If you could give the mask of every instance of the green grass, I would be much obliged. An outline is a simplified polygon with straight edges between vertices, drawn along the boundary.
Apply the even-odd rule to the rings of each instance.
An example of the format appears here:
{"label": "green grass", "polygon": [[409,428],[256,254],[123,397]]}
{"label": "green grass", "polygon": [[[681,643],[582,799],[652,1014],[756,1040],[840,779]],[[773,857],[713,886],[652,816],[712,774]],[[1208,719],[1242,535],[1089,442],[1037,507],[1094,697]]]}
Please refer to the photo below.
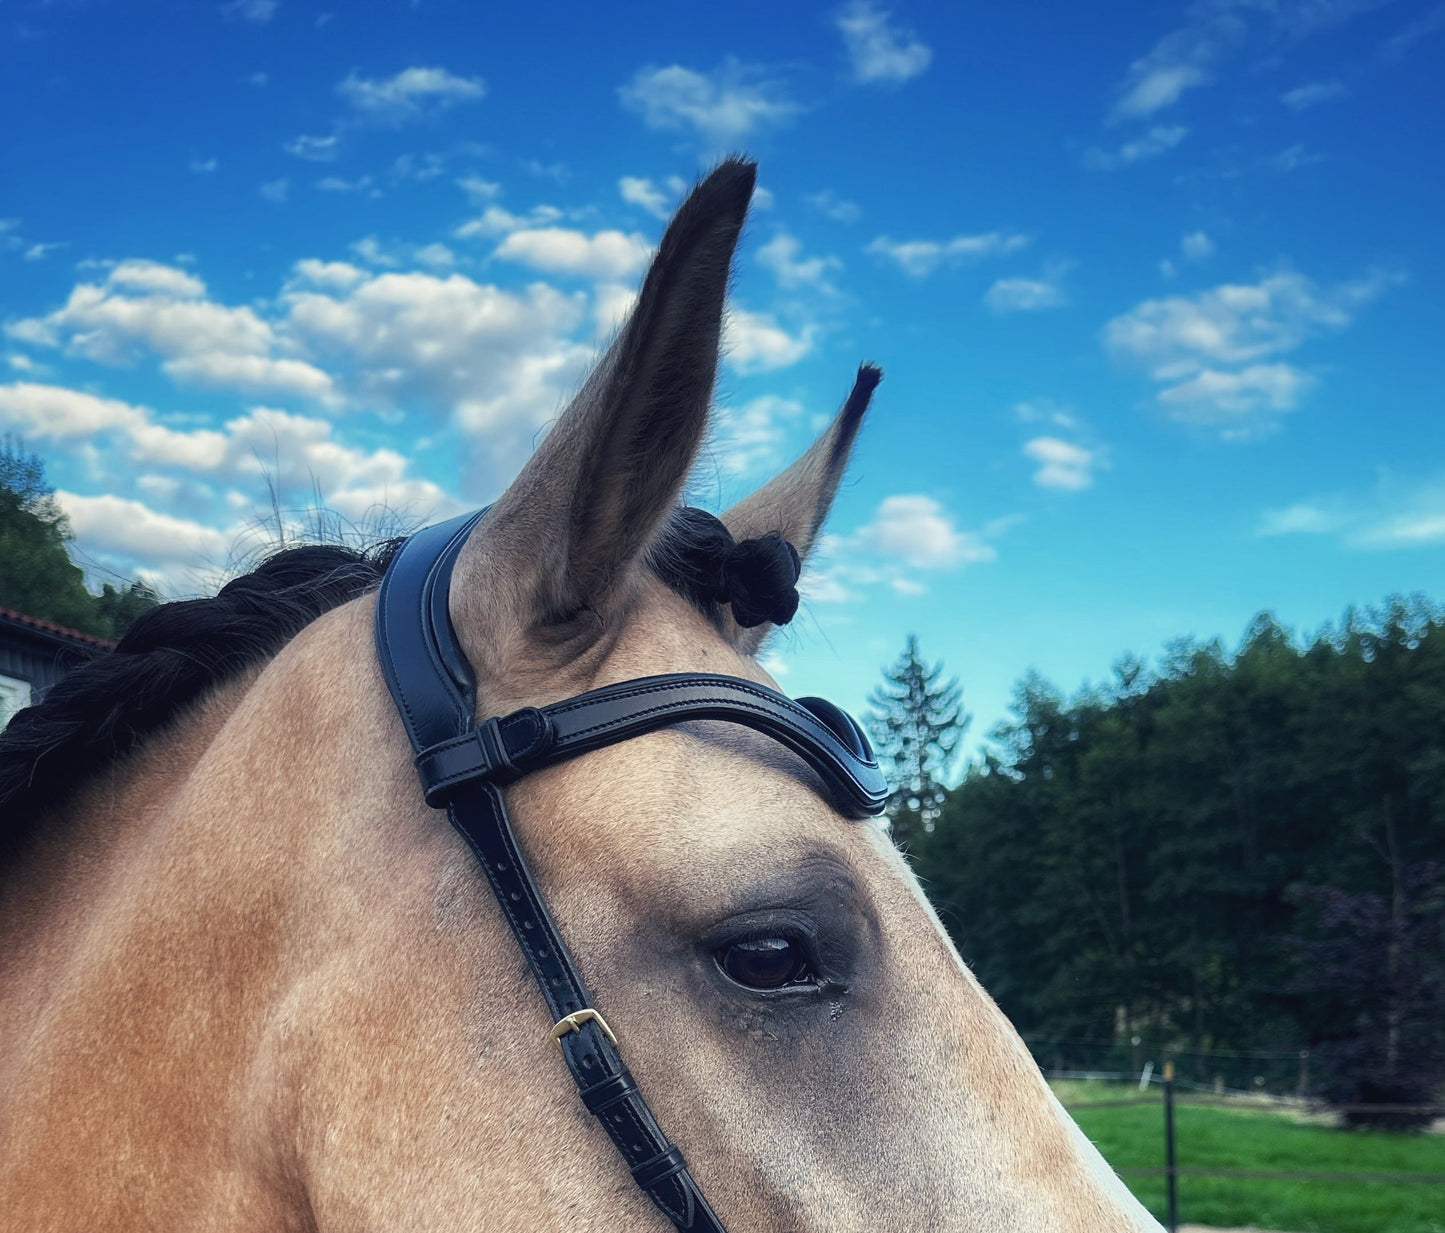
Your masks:
{"label": "green grass", "polygon": [[[1179,1166],[1445,1175],[1445,1135],[1349,1131],[1304,1122],[1299,1116],[1273,1109],[1195,1105],[1182,1096],[1176,1102],[1176,1145]],[[1179,1179],[1179,1221],[1224,1227],[1251,1226],[1290,1233],[1445,1233],[1445,1185],[1420,1183],[1267,1180],[1184,1176]],[[1156,1092],[1152,1104],[1129,1107],[1074,1110],[1075,1119],[1114,1168],[1163,1168],[1163,1111]],[[1141,1094],[1133,1089],[1100,1084],[1059,1082],[1054,1087],[1066,1106],[1097,1100],[1127,1099]],[[1165,1178],[1128,1176],[1125,1181],[1161,1221],[1165,1212]]]}

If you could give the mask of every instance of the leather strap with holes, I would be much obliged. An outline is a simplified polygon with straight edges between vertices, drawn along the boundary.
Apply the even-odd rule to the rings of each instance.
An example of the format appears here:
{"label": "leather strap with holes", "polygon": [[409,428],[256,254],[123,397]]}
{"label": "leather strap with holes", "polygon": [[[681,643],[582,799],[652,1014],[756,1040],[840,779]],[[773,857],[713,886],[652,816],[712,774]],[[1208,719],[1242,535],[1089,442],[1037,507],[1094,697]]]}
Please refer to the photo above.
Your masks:
{"label": "leather strap with holes", "polygon": [[531,771],[687,719],[724,719],[769,734],[799,755],[819,774],[839,809],[856,816],[881,813],[888,786],[856,724],[830,704],[810,699],[797,702],[751,681],[712,674],[676,674],[643,678],[476,723],[474,677],[450,622],[447,605],[450,571],[484,510],[418,532],[397,551],[379,590],[376,609],[376,647],[386,681],[412,746],[426,801],[441,808],[476,856],[557,1025],[552,1030],[586,1107],[602,1124],[636,1181],[678,1230],[726,1233],[690,1174],[681,1151],[665,1136],[637,1088],[533,880],[509,820],[501,789]]}

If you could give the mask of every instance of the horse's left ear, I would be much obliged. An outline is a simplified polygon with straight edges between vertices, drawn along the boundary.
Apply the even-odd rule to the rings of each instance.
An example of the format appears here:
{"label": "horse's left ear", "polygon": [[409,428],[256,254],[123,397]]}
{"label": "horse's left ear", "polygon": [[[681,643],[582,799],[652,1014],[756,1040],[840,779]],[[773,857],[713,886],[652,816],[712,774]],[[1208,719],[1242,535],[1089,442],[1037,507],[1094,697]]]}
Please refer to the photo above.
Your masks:
{"label": "horse's left ear", "polygon": [[[805,563],[830,509],[863,418],[883,372],[873,364],[864,364],[859,370],[852,390],[833,422],[802,457],[776,477],[724,513],[721,518],[736,541],[759,537],[775,531],[791,542]],[[748,628],[739,627],[729,616],[725,616],[725,631],[732,643],[745,654],[754,655],[773,626],[765,624]]]}
{"label": "horse's left ear", "polygon": [[558,423],[463,547],[452,576],[451,616],[479,678],[528,658],[518,641],[581,653],[626,606],[641,559],[679,497],[705,431],[717,363],[724,300],[734,251],[754,187],[755,164],[728,158],[695,188],[667,228],[629,320]]}

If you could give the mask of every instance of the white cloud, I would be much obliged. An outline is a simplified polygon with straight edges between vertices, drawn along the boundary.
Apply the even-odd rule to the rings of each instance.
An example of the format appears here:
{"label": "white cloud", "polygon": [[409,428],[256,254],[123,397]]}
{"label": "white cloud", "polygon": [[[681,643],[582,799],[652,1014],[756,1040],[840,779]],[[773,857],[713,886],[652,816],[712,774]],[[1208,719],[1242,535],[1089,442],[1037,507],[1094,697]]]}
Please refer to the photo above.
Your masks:
{"label": "white cloud", "polygon": [[88,496],[62,490],[54,494],[70,523],[78,544],[86,548],[156,561],[164,566],[206,560],[218,564],[226,558],[234,541],[234,535],[197,522],[160,513],[137,501],[112,495]]}
{"label": "white cloud", "polygon": [[1294,410],[1315,379],[1289,363],[1251,364],[1234,372],[1205,367],[1189,378],[1160,391],[1157,400],[1173,417],[1184,422],[1220,429],[1226,437],[1249,438],[1273,426],[1273,417],[1265,413],[1282,413]]}
{"label": "white cloud", "polygon": [[320,402],[333,401],[333,382],[331,377],[310,363],[302,360],[250,354],[198,353],[174,358],[165,363],[166,372],[180,381],[257,392],[277,391],[299,395]]}
{"label": "white cloud", "polygon": [[946,241],[921,240],[895,241],[887,236],[878,236],[863,251],[891,262],[913,279],[926,277],[945,263],[952,264],[1011,254],[1027,246],[1030,238],[1016,233],[993,231],[974,235],[960,235]]}
{"label": "white cloud", "polygon": [[1389,62],[1398,61],[1412,46],[1423,38],[1445,27],[1445,4],[1437,4],[1422,15],[1414,19],[1382,44],[1380,50],[1381,58]]}
{"label": "white cloud", "polygon": [[369,79],[352,72],[337,85],[337,93],[358,112],[370,118],[389,123],[399,123],[464,102],[479,100],[486,94],[486,84],[481,78],[457,76],[440,67],[410,67],[387,79]]}
{"label": "white cloud", "polygon": [[798,113],[800,107],[789,98],[781,85],[763,77],[761,70],[730,58],[710,75],[679,65],[644,68],[618,91],[623,107],[640,115],[647,127],[663,130],[692,130],[713,148],[736,146],[762,128],[782,124]]}
{"label": "white cloud", "polygon": [[25,437],[58,441],[84,440],[94,435],[118,428],[130,430],[146,421],[147,413],[123,402],[63,388],[26,382],[0,386],[0,413],[7,430]]}
{"label": "white cloud", "polygon": [[722,470],[730,475],[739,476],[777,468],[783,462],[782,449],[786,439],[788,425],[801,419],[804,408],[799,401],[765,394],[739,406],[723,405],[716,408],[713,419],[713,443],[710,453]]}
{"label": "white cloud", "polygon": [[1194,295],[1147,300],[1105,325],[1105,340],[1112,351],[1147,364],[1158,379],[1167,380],[1197,372],[1206,362],[1236,364],[1293,349],[1311,336],[1348,327],[1357,311],[1400,280],[1399,275],[1377,270],[1360,279],[1324,289],[1303,275],[1284,269],[1264,275],[1254,284],[1224,284]]}
{"label": "white cloud", "polygon": [[940,502],[923,494],[899,494],[884,498],[871,521],[858,531],[855,539],[864,548],[888,558],[894,558],[915,567],[933,569],[996,560],[996,550],[979,535],[959,529]]}
{"label": "white cloud", "polygon": [[535,159],[530,159],[522,163],[523,168],[536,177],[551,180],[560,185],[565,184],[571,179],[572,171],[565,162],[557,161],[547,164]]}
{"label": "white cloud", "polygon": [[[409,181],[419,183],[428,183],[446,174],[447,164],[447,156],[433,151],[419,154],[404,153],[396,157],[391,164],[390,174],[393,181]],[[486,184],[479,177],[465,177],[465,181]]]}
{"label": "white cloud", "polygon": [[244,77],[243,82],[257,88],[265,87],[269,81],[269,75],[263,71],[258,71],[250,74]]}
{"label": "white cloud", "polygon": [[1132,63],[1109,116],[1112,121],[1143,118],[1174,104],[1187,92],[1210,81],[1219,60],[1245,36],[1246,28],[1242,18],[1222,7],[1196,10],[1196,20],[1162,37],[1150,51]]}
{"label": "white cloud", "polygon": [[129,259],[121,262],[112,267],[107,277],[108,286],[145,294],[174,297],[180,299],[193,299],[205,296],[206,287],[203,281],[184,270],[147,259]]}
{"label": "white cloud", "polygon": [[1187,90],[1203,84],[1210,79],[1203,69],[1194,65],[1176,64],[1157,64],[1137,73],[1116,106],[1115,114],[1120,117],[1141,117],[1173,104]]}
{"label": "white cloud", "polygon": [[1325,509],[1315,504],[1299,503],[1283,509],[1266,511],[1262,517],[1258,533],[1263,536],[1273,536],[1289,534],[1317,534],[1330,533],[1342,528],[1349,521],[1338,512]]}
{"label": "white cloud", "polygon": [[589,235],[573,229],[551,227],[510,232],[496,250],[496,257],[521,263],[546,272],[582,276],[602,280],[617,280],[635,275],[645,268],[653,251],[651,243],[641,234],[606,230]]}
{"label": "white cloud", "polygon": [[326,176],[316,182],[316,188],[321,191],[343,193],[367,193],[374,197],[381,195],[380,191],[375,189],[373,177],[369,175],[364,175],[351,180],[336,176]]}
{"label": "white cloud", "polygon": [[434,242],[417,248],[414,253],[415,259],[432,268],[448,268],[456,265],[456,257],[452,250],[443,244]]}
{"label": "white cloud", "polygon": [[1182,125],[1154,125],[1143,134],[1131,140],[1125,141],[1116,151],[1107,151],[1094,146],[1084,152],[1084,165],[1092,170],[1112,170],[1156,157],[1179,145],[1188,134],[1189,129]]}
{"label": "white cloud", "polygon": [[279,204],[284,203],[289,198],[289,180],[285,177],[262,183],[258,190],[261,196],[272,203]]}
{"label": "white cloud", "polygon": [[1048,398],[1038,398],[1017,402],[1012,408],[1014,415],[1019,422],[1027,424],[1044,423],[1065,429],[1076,429],[1079,425],[1079,420],[1072,408]]}
{"label": "white cloud", "polygon": [[219,160],[213,156],[205,159],[193,159],[188,163],[189,169],[192,173],[205,174],[215,172],[219,166]]}
{"label": "white cloud", "polygon": [[1181,240],[1181,251],[1186,258],[1195,261],[1201,261],[1207,259],[1215,252],[1215,244],[1205,232],[1199,230],[1184,235]]}
{"label": "white cloud", "polygon": [[825,189],[804,198],[808,204],[829,219],[844,224],[851,224],[860,220],[862,212],[857,203],[841,198],[831,189]]}
{"label": "white cloud", "polygon": [[902,83],[925,72],[932,61],[932,50],[911,31],[889,25],[890,13],[865,0],[852,0],[835,19],[843,36],[855,80],[864,83]]}
{"label": "white cloud", "polygon": [[223,13],[254,24],[265,24],[270,22],[279,7],[279,0],[230,0],[221,6]]}
{"label": "white cloud", "polygon": [[1360,309],[1402,278],[1397,274],[1376,270],[1358,280],[1325,289],[1295,271],[1278,270],[1251,284],[1225,284],[1194,295],[1149,299],[1105,325],[1104,345],[1117,356],[1143,365],[1161,386],[1156,401],[1176,419],[1220,429],[1226,436],[1245,438],[1269,430],[1278,414],[1294,409],[1314,381],[1306,371],[1276,358],[1301,346],[1307,339],[1346,328]]}
{"label": "white cloud", "polygon": [[835,256],[817,256],[801,258],[801,242],[788,232],[780,231],[757,252],[758,262],[771,271],[781,288],[790,289],[807,286],[831,293],[836,290],[828,280],[829,273],[842,269],[842,261]]}
{"label": "white cloud", "polygon": [[333,161],[338,156],[340,139],[337,133],[324,136],[300,135],[284,144],[283,149],[286,153],[306,161],[321,162]]}
{"label": "white cloud", "polygon": [[514,214],[499,206],[491,205],[484,209],[482,214],[458,226],[453,234],[460,239],[503,236],[511,232],[528,228],[544,227],[563,218],[562,211],[549,205],[536,205],[524,215]]}
{"label": "white cloud", "polygon": [[514,293],[453,273],[445,277],[419,272],[384,272],[344,289],[291,288],[282,296],[287,334],[347,372],[346,387],[367,405],[446,414],[475,439],[488,485],[508,476],[529,453],[537,431],[552,418],[595,356],[593,348],[573,335],[587,319],[588,298],[582,293],[567,294],[538,281]]}
{"label": "white cloud", "polygon": [[362,270],[346,262],[326,262],[316,259],[302,259],[294,264],[293,271],[295,277],[318,286],[344,290],[364,280],[368,275]]}
{"label": "white cloud", "polygon": [[1378,478],[1373,491],[1367,494],[1337,495],[1298,502],[1283,508],[1264,511],[1256,532],[1263,536],[1302,534],[1336,536],[1344,548],[1368,551],[1395,551],[1438,547],[1445,543],[1445,478],[1438,476],[1424,482],[1383,471]]}
{"label": "white cloud", "polygon": [[1051,269],[1039,278],[1013,277],[998,279],[990,287],[984,298],[984,302],[991,312],[1001,315],[1017,312],[1037,311],[1062,306],[1068,302],[1062,283],[1064,268],[1060,266]]}
{"label": "white cloud", "polygon": [[473,203],[478,203],[490,202],[500,195],[502,191],[501,185],[474,174],[470,174],[460,178],[456,182]]}
{"label": "white cloud", "polygon": [[[117,439],[131,464],[181,471],[182,476],[148,473],[144,491],[171,499],[195,478],[241,484],[256,492],[264,479],[281,500],[305,502],[318,495],[325,507],[358,521],[379,507],[423,517],[459,512],[459,503],[430,481],[411,475],[408,459],[388,447],[367,452],[340,442],[330,421],[259,406],[226,422],[220,429],[169,426],[150,409],[58,386],[20,383],[0,386],[0,423],[34,440],[71,444],[108,436]],[[143,555],[144,544],[129,542],[130,551]],[[117,543],[93,539],[97,546],[115,548]],[[192,554],[175,548],[172,553],[178,560]],[[91,497],[87,509],[100,509]]]}
{"label": "white cloud", "polygon": [[132,364],[147,354],[161,356],[164,370],[174,378],[259,392],[286,392],[326,401],[334,395],[331,377],[308,362],[282,354],[286,342],[250,307],[228,307],[205,298],[205,284],[186,271],[151,261],[125,261],[112,268],[104,285],[78,284],[63,307],[44,317],[24,319],[5,327],[10,336],[111,365]]}
{"label": "white cloud", "polygon": [[1344,83],[1336,79],[1309,83],[1288,91],[1281,96],[1281,100],[1286,106],[1295,111],[1302,111],[1323,102],[1343,96],[1347,92]]}
{"label": "white cloud", "polygon": [[596,336],[599,344],[611,338],[627,318],[634,307],[639,293],[639,286],[635,283],[604,283],[599,283],[592,289],[594,306],[592,314]]}
{"label": "white cloud", "polygon": [[375,235],[369,235],[348,245],[348,249],[369,265],[387,267],[396,267],[400,261],[385,249]]}
{"label": "white cloud", "polygon": [[816,327],[807,324],[796,336],[780,326],[772,314],[754,313],[733,304],[728,307],[722,335],[722,348],[724,361],[740,373],[767,371],[788,366],[803,358],[811,350],[816,334]]}
{"label": "white cloud", "polygon": [[656,217],[666,220],[670,218],[673,210],[686,188],[686,183],[678,176],[670,176],[662,186],[647,178],[624,176],[618,181],[619,193],[623,200],[640,207]]}
{"label": "white cloud", "polygon": [[1385,0],[1218,0],[1185,6],[1186,23],[1166,34],[1144,55],[1131,64],[1107,118],[1112,122],[1147,118],[1178,103],[1185,94],[1217,79],[1229,59],[1242,51],[1258,49],[1260,63],[1275,64],[1293,44],[1379,7]]}
{"label": "white cloud", "polygon": [[26,248],[23,254],[23,259],[27,261],[39,261],[45,259],[49,253],[68,247],[70,242],[64,241],[58,242],[37,242]]}
{"label": "white cloud", "polygon": [[1079,491],[1092,485],[1094,470],[1102,464],[1102,452],[1055,436],[1041,436],[1030,439],[1023,447],[1023,453],[1039,465],[1033,476],[1034,483],[1041,487],[1066,491]]}
{"label": "white cloud", "polygon": [[1302,167],[1325,161],[1326,155],[1308,150],[1303,144],[1295,144],[1260,160],[1260,165],[1270,170],[1283,174],[1288,174]]}
{"label": "white cloud", "polygon": [[761,668],[775,678],[786,676],[790,671],[789,665],[781,658],[775,650],[766,650],[759,656],[758,663]]}

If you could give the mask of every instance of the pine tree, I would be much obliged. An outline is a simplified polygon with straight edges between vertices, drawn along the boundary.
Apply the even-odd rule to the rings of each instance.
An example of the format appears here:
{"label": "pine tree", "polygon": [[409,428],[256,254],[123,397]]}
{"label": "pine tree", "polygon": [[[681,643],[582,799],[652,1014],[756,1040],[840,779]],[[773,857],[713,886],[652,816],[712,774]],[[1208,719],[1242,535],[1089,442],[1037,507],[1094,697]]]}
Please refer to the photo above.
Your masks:
{"label": "pine tree", "polygon": [[894,787],[886,806],[895,842],[904,848],[932,831],[945,801],[946,790],[942,780],[968,722],[961,705],[962,690],[956,679],[944,682],[942,663],[929,667],[921,660],[916,636],[910,635],[901,658],[885,674],[885,684],[870,694],[867,725],[877,747],[878,759]]}

